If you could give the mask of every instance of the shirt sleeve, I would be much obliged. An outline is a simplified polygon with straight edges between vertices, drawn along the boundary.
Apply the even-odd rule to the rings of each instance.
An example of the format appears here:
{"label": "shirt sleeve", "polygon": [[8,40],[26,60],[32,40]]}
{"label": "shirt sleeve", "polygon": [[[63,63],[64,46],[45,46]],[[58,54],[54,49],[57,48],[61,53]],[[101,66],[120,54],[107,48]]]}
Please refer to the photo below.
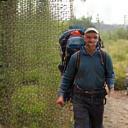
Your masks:
{"label": "shirt sleeve", "polygon": [[115,74],[113,68],[112,60],[110,56],[111,55],[106,54],[106,72],[105,76],[106,74],[105,79],[107,86],[108,84],[109,89],[114,88]]}
{"label": "shirt sleeve", "polygon": [[77,55],[75,54],[73,54],[70,59],[65,72],[62,77],[59,91],[58,95],[60,96],[64,96],[65,92],[69,91],[68,90],[72,85],[74,81],[75,74],[76,70],[76,63]]}

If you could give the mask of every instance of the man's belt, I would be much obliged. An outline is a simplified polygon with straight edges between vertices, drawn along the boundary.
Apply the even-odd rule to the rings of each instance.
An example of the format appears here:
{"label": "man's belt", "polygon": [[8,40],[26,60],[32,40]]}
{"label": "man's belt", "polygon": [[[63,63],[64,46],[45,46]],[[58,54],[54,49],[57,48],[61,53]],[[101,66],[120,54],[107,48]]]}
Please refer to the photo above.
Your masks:
{"label": "man's belt", "polygon": [[82,89],[77,85],[75,85],[74,88],[74,93],[81,94],[85,95],[83,94],[87,95],[104,95],[105,91],[105,89],[104,88],[95,90],[86,90]]}

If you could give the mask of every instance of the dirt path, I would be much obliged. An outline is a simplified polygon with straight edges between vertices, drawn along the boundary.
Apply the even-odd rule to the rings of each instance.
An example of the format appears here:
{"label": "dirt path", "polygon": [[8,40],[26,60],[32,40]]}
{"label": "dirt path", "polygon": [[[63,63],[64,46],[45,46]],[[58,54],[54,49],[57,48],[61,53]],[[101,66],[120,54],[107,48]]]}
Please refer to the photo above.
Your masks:
{"label": "dirt path", "polygon": [[115,97],[107,98],[107,104],[105,106],[104,123],[105,128],[128,128],[128,96],[125,95],[125,92],[115,92],[117,93],[113,96]]}

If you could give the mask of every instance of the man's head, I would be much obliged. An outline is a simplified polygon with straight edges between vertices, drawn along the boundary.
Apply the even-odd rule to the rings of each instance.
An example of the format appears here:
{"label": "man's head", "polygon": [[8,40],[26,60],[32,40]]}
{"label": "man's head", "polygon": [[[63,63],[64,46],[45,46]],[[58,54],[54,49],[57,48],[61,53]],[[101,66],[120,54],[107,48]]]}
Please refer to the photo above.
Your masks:
{"label": "man's head", "polygon": [[86,47],[87,47],[92,50],[95,50],[96,48],[97,43],[99,38],[99,33],[95,28],[89,27],[91,28],[86,29],[84,33],[84,39],[86,43]]}

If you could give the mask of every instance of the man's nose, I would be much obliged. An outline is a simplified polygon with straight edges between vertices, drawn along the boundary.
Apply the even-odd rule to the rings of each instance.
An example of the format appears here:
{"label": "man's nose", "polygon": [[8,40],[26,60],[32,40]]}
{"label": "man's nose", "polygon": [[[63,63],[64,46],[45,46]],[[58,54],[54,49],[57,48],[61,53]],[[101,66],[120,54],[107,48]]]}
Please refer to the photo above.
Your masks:
{"label": "man's nose", "polygon": [[91,37],[90,42],[93,43],[97,42],[97,40],[93,38],[92,39]]}

